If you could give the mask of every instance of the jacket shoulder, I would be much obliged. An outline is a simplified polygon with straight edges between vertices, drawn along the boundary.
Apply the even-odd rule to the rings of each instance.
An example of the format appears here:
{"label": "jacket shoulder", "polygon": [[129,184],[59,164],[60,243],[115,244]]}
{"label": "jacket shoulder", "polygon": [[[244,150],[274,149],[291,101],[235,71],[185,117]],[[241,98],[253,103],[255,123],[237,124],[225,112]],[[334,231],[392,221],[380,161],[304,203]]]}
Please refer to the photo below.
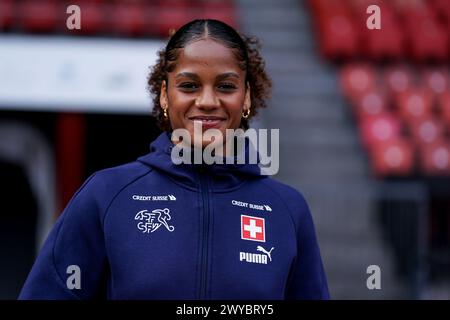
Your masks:
{"label": "jacket shoulder", "polygon": [[107,183],[114,182],[114,184],[119,185],[123,184],[142,176],[152,171],[151,167],[145,165],[137,161],[131,162],[113,167],[107,168],[97,171],[92,174],[96,182],[102,181]]}
{"label": "jacket shoulder", "polygon": [[121,165],[96,171],[88,178],[86,180],[76,193],[73,198],[84,199],[95,202],[99,208],[107,209],[107,207],[118,194],[129,185],[143,177],[152,171],[151,167],[146,166],[139,162],[135,161]]}
{"label": "jacket shoulder", "polygon": [[286,202],[306,202],[306,201],[303,195],[300,191],[295,188],[291,186],[276,180],[272,178],[268,178],[263,180],[267,187],[268,187],[282,199]]}
{"label": "jacket shoulder", "polygon": [[310,210],[306,200],[302,193],[293,187],[291,186],[271,178],[262,180],[266,186],[271,190],[275,197],[277,197],[284,203],[296,224],[306,215],[310,215]]}

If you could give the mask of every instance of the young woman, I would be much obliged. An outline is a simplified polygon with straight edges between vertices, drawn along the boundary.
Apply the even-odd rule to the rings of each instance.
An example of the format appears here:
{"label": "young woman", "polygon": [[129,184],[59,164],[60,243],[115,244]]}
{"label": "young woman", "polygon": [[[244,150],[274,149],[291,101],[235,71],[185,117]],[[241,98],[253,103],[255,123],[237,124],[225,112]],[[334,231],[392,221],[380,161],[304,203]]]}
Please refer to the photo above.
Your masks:
{"label": "young woman", "polygon": [[[242,37],[231,27],[217,20],[195,20],[183,26],[172,36],[149,77],[149,87],[154,96],[154,114],[164,131],[151,145],[150,153],[131,163],[97,172],[87,180],[74,196],[52,230],[20,294],[20,299],[89,299],[93,298],[122,299],[329,299],[328,288],[310,212],[304,199],[299,192],[262,174],[259,166],[253,163],[235,164],[175,164],[171,155],[173,148],[184,142],[170,134],[181,128],[194,137],[194,127],[200,125],[201,130],[214,128],[225,135],[226,129],[248,128],[248,121],[265,104],[271,85],[255,40]],[[192,148],[206,148],[211,140],[203,139]],[[225,147],[221,152],[224,157],[229,156]]]}

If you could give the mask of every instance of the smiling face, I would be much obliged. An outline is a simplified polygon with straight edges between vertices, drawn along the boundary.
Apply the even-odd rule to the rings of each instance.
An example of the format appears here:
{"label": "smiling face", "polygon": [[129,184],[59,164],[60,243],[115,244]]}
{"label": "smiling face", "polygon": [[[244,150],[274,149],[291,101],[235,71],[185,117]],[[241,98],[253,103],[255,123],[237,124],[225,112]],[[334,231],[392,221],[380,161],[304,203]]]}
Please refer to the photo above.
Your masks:
{"label": "smiling face", "polygon": [[[226,129],[237,129],[240,125],[243,111],[250,108],[250,90],[245,82],[246,72],[239,67],[238,62],[231,49],[214,40],[208,39],[202,39],[188,44],[180,53],[174,70],[167,75],[168,83],[163,82],[161,90],[160,101],[161,106],[167,109],[172,129],[184,128],[188,130],[192,141],[194,130],[194,122],[202,123],[202,131],[212,128],[220,130],[224,138]],[[202,147],[206,146],[210,141],[202,141]]]}

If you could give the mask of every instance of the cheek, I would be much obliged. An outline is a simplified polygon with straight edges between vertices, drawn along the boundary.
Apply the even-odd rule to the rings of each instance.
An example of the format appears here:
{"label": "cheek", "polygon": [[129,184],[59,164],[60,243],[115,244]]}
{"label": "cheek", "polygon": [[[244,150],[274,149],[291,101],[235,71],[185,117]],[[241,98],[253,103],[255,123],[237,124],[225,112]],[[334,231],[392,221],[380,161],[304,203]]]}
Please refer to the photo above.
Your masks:
{"label": "cheek", "polygon": [[182,98],[178,95],[174,95],[169,93],[168,99],[169,103],[169,116],[170,122],[172,129],[176,129],[183,128],[185,127],[185,123],[183,121],[183,117],[187,109],[186,104],[187,103],[184,103]]}
{"label": "cheek", "polygon": [[184,107],[188,101],[192,99],[188,96],[180,93],[175,93],[172,91],[173,92],[169,92],[169,105],[174,108],[180,109]]}
{"label": "cheek", "polygon": [[170,110],[173,115],[174,116],[179,117],[183,115],[188,109],[191,103],[192,98],[184,96],[185,95],[176,94],[174,95],[169,95],[169,106],[171,110]]}
{"label": "cheek", "polygon": [[234,98],[228,100],[227,102],[227,106],[228,112],[233,121],[238,121],[241,117],[242,110],[244,102],[244,95],[240,95],[237,97],[232,97]]}
{"label": "cheek", "polygon": [[230,111],[230,117],[233,122],[239,121],[241,117],[241,106],[234,108],[231,110]]}

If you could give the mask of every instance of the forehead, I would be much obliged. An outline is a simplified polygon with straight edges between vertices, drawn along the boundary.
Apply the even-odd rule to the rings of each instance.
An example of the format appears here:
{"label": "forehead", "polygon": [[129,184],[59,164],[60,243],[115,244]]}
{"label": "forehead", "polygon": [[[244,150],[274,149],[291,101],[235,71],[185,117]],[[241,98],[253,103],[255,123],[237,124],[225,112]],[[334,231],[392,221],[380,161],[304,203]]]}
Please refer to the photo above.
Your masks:
{"label": "forehead", "polygon": [[233,50],[216,41],[209,39],[204,39],[202,40],[194,41],[185,46],[181,51],[176,63],[175,73],[186,71],[195,72],[218,72],[229,71],[242,72],[235,56]]}

